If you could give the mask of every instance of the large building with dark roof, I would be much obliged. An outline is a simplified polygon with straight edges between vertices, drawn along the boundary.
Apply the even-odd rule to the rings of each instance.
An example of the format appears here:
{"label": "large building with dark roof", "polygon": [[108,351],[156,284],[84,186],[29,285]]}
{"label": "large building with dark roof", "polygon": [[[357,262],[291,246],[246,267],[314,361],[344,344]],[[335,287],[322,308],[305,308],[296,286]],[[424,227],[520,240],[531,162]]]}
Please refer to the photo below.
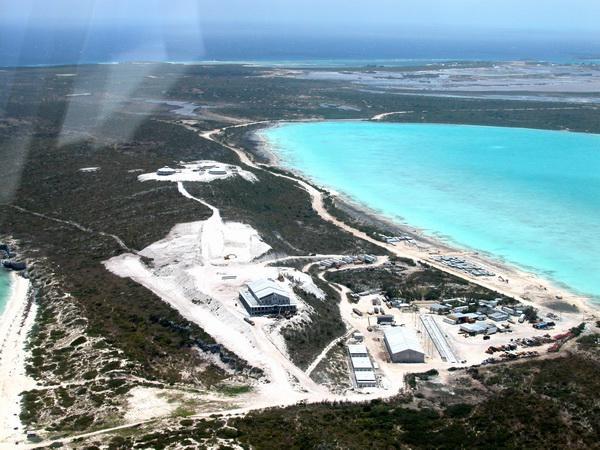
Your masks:
{"label": "large building with dark roof", "polygon": [[263,279],[246,284],[245,288],[240,291],[239,298],[246,309],[251,316],[258,315],[275,314],[292,312],[296,312],[297,306],[291,299],[290,294],[277,283],[270,279]]}

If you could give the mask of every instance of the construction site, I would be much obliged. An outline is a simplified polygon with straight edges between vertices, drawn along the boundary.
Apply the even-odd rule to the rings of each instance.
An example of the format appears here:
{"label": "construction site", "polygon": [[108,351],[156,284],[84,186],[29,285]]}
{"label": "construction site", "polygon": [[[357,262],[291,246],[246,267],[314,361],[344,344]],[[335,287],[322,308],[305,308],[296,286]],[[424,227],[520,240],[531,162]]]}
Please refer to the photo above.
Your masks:
{"label": "construction site", "polygon": [[[510,360],[534,357],[557,351],[563,344],[574,336],[571,330],[581,322],[581,314],[558,314],[519,304],[501,306],[502,300],[480,300],[456,298],[446,300],[405,302],[398,299],[391,299],[381,292],[351,292],[346,286],[337,285],[344,297],[340,305],[341,314],[352,330],[346,342],[348,373],[354,388],[366,392],[375,389],[404,389],[404,377],[409,373],[418,373],[436,370],[442,378],[448,369],[489,364]],[[372,371],[372,376],[366,379],[363,370]],[[357,355],[357,345],[361,350]]]}

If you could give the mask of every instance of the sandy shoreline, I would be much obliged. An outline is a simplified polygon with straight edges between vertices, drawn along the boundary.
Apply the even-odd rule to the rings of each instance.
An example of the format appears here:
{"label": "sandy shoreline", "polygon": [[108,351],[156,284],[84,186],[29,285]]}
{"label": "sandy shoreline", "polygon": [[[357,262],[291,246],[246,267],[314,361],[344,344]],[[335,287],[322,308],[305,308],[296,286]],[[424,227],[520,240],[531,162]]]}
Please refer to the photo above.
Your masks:
{"label": "sandy shoreline", "polygon": [[[246,125],[259,125],[259,128],[252,130],[252,140],[255,145],[250,152],[245,149],[241,150],[253,156],[256,151],[260,158],[264,158],[267,162],[257,164],[263,167],[272,167],[285,170],[306,183],[326,192],[352,209],[356,215],[356,219],[395,230],[399,233],[410,235],[427,249],[412,248],[403,243],[393,245],[373,240],[396,255],[416,258],[446,272],[451,273],[480,285],[514,297],[524,302],[552,309],[556,309],[556,303],[576,306],[579,311],[571,314],[597,314],[600,306],[589,297],[580,294],[554,280],[549,279],[540,274],[501,259],[493,255],[451,242],[447,242],[439,236],[431,235],[416,227],[398,221],[371,209],[366,205],[344,194],[318,184],[306,174],[283,164],[277,155],[277,151],[259,133],[261,129],[281,125],[288,122],[303,122],[301,119],[292,121],[265,121],[258,123],[251,123]],[[460,256],[491,270],[505,279],[509,279],[510,283],[499,282],[495,276],[493,280],[488,277],[470,277],[435,262],[430,257],[439,254]],[[314,119],[309,119],[305,122],[314,122]],[[244,126],[238,124],[236,128]]]}
{"label": "sandy shoreline", "polygon": [[20,392],[35,388],[35,381],[25,374],[25,361],[27,357],[25,346],[28,334],[34,322],[37,307],[35,303],[30,301],[29,295],[30,281],[14,272],[11,275],[11,292],[4,311],[0,317],[0,398],[2,398],[2,406],[0,410],[0,448],[12,448],[15,442],[24,440],[24,434],[25,430],[19,419],[20,409]]}

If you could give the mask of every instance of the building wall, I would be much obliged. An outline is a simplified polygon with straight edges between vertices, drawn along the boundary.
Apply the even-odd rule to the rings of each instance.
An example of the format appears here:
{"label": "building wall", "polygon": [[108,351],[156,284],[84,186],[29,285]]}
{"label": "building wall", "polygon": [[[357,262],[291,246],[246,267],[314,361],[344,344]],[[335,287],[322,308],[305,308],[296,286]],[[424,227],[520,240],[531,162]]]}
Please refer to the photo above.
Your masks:
{"label": "building wall", "polygon": [[425,359],[424,354],[413,350],[405,350],[395,354],[391,356],[392,361],[396,363],[424,363]]}
{"label": "building wall", "polygon": [[273,305],[290,304],[290,300],[288,297],[274,293],[271,294],[261,298],[257,298],[257,302],[260,304],[265,305]]}
{"label": "building wall", "polygon": [[390,356],[391,361],[395,363],[425,363],[425,357],[424,353],[408,349],[400,352],[394,353],[391,352],[387,339],[385,339],[385,343],[387,351]]}

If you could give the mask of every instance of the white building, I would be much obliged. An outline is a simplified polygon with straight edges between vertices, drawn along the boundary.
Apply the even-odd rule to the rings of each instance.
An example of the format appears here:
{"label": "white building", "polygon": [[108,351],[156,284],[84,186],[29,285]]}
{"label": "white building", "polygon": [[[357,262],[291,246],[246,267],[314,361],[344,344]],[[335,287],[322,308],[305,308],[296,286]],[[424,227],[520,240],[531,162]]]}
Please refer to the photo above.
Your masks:
{"label": "white building", "polygon": [[365,344],[348,344],[348,352],[351,358],[352,357],[368,357],[368,352]]}
{"label": "white building", "polygon": [[468,324],[464,324],[460,325],[460,330],[467,333],[471,335],[480,334],[493,334],[497,332],[497,328],[495,325],[480,322],[478,323]]}
{"label": "white building", "polygon": [[347,347],[352,369],[352,372],[357,388],[369,387],[375,387],[377,384],[372,361],[369,357],[367,347],[362,343],[360,344],[348,344]]}
{"label": "white building", "polygon": [[488,315],[489,318],[494,321],[502,321],[506,320],[510,317],[509,316],[506,312],[495,310],[494,311],[494,312]]}
{"label": "white building", "polygon": [[384,330],[384,341],[392,362],[399,363],[423,363],[425,360],[425,353],[415,332],[403,327],[393,327]]}
{"label": "white building", "polygon": [[174,175],[176,172],[176,170],[167,166],[161,168],[159,168],[156,173],[157,175],[161,176],[165,176]]}
{"label": "white building", "polygon": [[351,359],[351,363],[354,371],[373,370],[373,366],[369,357],[356,356],[352,356]]}
{"label": "white building", "polygon": [[450,307],[449,306],[437,303],[436,303],[429,305],[430,312],[436,314],[443,314],[447,313],[450,309]]}
{"label": "white building", "polygon": [[361,388],[366,387],[376,387],[377,383],[376,382],[376,378],[375,374],[373,370],[367,370],[363,371],[354,371],[354,375],[357,387]]}
{"label": "white building", "polygon": [[250,315],[255,315],[290,312],[295,312],[297,308],[296,304],[292,302],[290,294],[271,279],[264,279],[256,281],[247,284],[246,288],[239,291],[239,299],[245,307]]}

